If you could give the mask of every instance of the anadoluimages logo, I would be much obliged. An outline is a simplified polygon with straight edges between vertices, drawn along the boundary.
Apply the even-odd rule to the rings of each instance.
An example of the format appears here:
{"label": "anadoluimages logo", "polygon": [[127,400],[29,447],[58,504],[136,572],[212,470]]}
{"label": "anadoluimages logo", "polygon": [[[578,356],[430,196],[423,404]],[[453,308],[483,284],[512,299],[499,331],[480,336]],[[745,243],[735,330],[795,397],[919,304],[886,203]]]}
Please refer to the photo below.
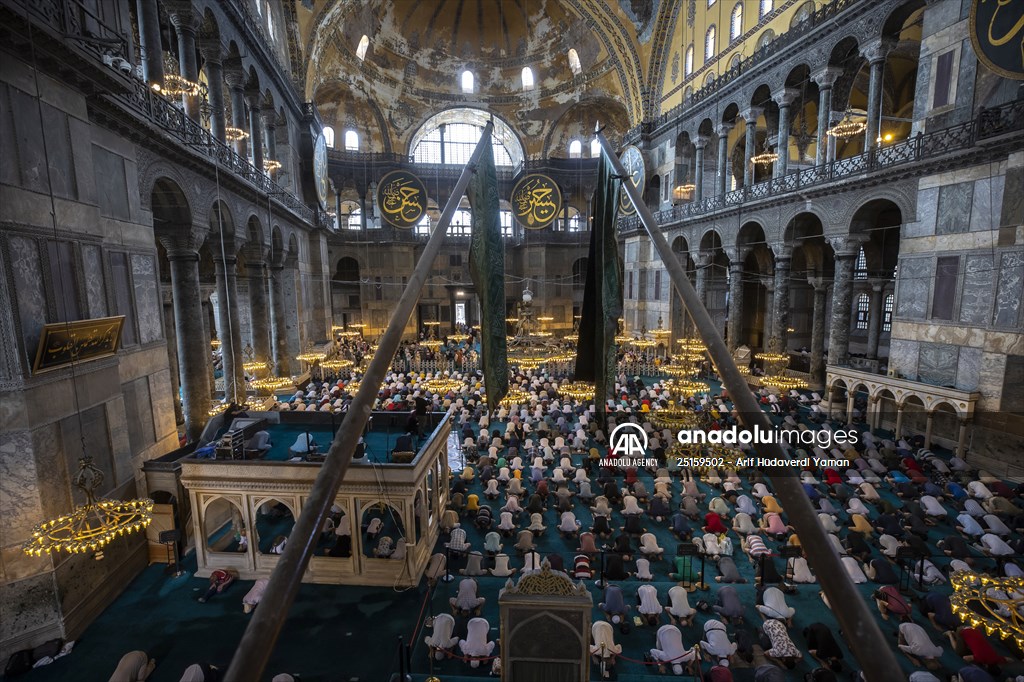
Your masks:
{"label": "anadoluimages logo", "polygon": [[648,446],[648,438],[646,433],[640,425],[632,423],[624,423],[616,426],[611,432],[609,442],[611,454],[618,457],[644,457]]}

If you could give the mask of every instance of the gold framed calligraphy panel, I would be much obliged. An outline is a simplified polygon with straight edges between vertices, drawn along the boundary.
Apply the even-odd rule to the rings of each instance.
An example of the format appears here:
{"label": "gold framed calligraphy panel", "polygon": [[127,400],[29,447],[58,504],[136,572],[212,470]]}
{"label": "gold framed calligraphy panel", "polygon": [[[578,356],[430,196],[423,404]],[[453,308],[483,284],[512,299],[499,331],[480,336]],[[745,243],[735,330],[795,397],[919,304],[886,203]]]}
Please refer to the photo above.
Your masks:
{"label": "gold framed calligraphy panel", "polygon": [[410,229],[417,225],[426,213],[428,200],[427,192],[424,184],[416,175],[406,170],[395,170],[385,175],[378,184],[377,195],[377,203],[381,210],[381,217],[392,226],[403,229]]}
{"label": "gold framed calligraphy panel", "polygon": [[[642,195],[645,188],[646,178],[646,169],[642,153],[636,146],[628,145],[623,152],[620,159],[629,179]],[[637,211],[624,188],[620,193],[619,210],[623,215],[632,215]]]}
{"label": "gold framed calligraphy panel", "polygon": [[93,360],[115,355],[119,347],[125,316],[118,316],[63,323],[65,322],[46,324],[42,331],[33,367],[34,374],[60,368],[78,362]]}
{"label": "gold framed calligraphy panel", "polygon": [[526,229],[538,230],[546,227],[556,220],[562,209],[562,195],[556,182],[548,176],[543,174],[529,174],[521,179],[516,185],[512,192],[510,200],[513,216]]}

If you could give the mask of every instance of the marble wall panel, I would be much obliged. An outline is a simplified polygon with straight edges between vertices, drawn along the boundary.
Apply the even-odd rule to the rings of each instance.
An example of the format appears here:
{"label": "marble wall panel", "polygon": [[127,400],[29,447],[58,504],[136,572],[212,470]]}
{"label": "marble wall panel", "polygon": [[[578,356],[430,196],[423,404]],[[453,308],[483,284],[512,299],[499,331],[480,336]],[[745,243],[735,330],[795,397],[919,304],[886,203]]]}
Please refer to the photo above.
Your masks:
{"label": "marble wall panel", "polygon": [[57,622],[60,617],[54,586],[53,573],[46,573],[15,582],[0,585],[0,641],[4,641]]}
{"label": "marble wall panel", "polygon": [[83,270],[89,318],[99,318],[107,316],[108,312],[106,297],[104,273],[100,247],[93,245],[82,245],[82,252]]}
{"label": "marble wall panel", "polygon": [[24,342],[24,349],[28,364],[32,365],[43,325],[47,317],[47,313],[41,264],[38,243],[32,239],[20,236],[12,236],[9,241],[12,274],[14,279],[15,294]]}
{"label": "marble wall panel", "polygon": [[934,264],[931,258],[908,258],[901,261],[898,276],[898,291],[896,303],[896,316],[914,319],[925,319]]}
{"label": "marble wall panel", "polygon": [[988,254],[971,255],[966,258],[965,274],[962,288],[959,321],[966,324],[985,326],[989,318],[992,304],[994,277],[994,267],[993,256]]}
{"label": "marble wall panel", "polygon": [[958,389],[968,391],[978,390],[980,386],[980,377],[983,351],[981,348],[959,347],[958,363],[954,385]]}
{"label": "marble wall panel", "polygon": [[959,351],[961,347],[950,344],[938,344],[925,342],[921,344],[918,365],[918,380],[922,382],[942,386],[953,385],[956,379]]}
{"label": "marble wall panel", "polygon": [[140,342],[144,344],[163,339],[162,324],[162,309],[157,283],[155,259],[151,254],[131,254],[132,277],[135,290],[135,296],[140,337]]}
{"label": "marble wall panel", "polygon": [[902,229],[902,235],[905,239],[935,235],[939,192],[939,187],[932,187],[918,191],[917,213],[916,211],[917,221],[905,223]]}
{"label": "marble wall panel", "polygon": [[964,182],[950,185],[944,185],[939,188],[939,192],[936,225],[936,234],[949,234],[967,232],[970,227],[971,211],[974,189],[974,182]]}
{"label": "marble wall panel", "polygon": [[51,423],[32,431],[32,452],[34,456],[38,490],[42,511],[42,518],[51,518],[68,512],[72,507],[69,492],[70,481],[64,458],[59,455],[64,447],[57,423]]}
{"label": "marble wall panel", "polygon": [[30,431],[5,432],[0,440],[0,507],[3,511],[3,540],[4,544],[22,541],[28,538],[32,527],[42,519],[43,509],[38,486],[38,478],[35,460],[32,456],[32,439]]}
{"label": "marble wall panel", "polygon": [[999,208],[1002,204],[1005,176],[1000,175],[989,178],[980,179],[975,182],[970,222],[970,231],[986,231],[998,228]]}
{"label": "marble wall panel", "polygon": [[889,367],[897,372],[901,376],[911,380],[917,380],[918,359],[920,343],[916,341],[901,339],[892,339],[890,343],[889,358]]}
{"label": "marble wall panel", "polygon": [[[1020,225],[1024,220],[1024,192],[1019,191],[1003,191],[1001,199],[999,226],[1011,226]],[[1018,188],[1024,186],[1024,167],[1014,167],[1007,170],[1004,181],[1005,187]]]}
{"label": "marble wall panel", "polygon": [[1001,327],[1016,327],[1019,323],[1022,294],[1024,294],[1024,252],[1008,252],[1001,255],[998,287],[996,292],[993,325]]}

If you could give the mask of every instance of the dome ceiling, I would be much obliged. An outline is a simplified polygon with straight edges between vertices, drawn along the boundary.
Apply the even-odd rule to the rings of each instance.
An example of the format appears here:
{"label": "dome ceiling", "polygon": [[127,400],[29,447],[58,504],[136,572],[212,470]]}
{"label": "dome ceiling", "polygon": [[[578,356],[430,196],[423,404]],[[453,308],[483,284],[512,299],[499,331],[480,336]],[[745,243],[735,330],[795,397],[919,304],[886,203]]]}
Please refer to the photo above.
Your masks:
{"label": "dome ceiling", "polygon": [[[306,95],[318,104],[326,124],[353,127],[375,142],[374,151],[404,151],[419,124],[442,109],[458,106],[482,107],[505,117],[518,131],[531,158],[546,154],[545,140],[551,141],[553,126],[567,111],[590,99],[615,109],[608,117],[618,125],[634,126],[644,117],[645,65],[650,54],[664,52],[656,25],[675,23],[678,3],[667,0],[316,0],[297,12],[303,47]],[[475,76],[473,93],[462,92],[460,74],[467,69]],[[536,85],[523,89],[522,68],[530,67]],[[362,59],[356,52],[364,35],[369,41]],[[570,63],[570,49],[579,57],[579,68]]]}

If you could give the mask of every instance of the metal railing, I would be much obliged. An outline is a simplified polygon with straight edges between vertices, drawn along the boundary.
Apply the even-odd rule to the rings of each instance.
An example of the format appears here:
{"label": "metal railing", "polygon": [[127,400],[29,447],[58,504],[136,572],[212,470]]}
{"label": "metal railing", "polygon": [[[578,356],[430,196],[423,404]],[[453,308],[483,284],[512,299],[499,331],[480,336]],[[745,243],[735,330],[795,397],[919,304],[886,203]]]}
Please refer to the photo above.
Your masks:
{"label": "metal railing", "polygon": [[102,61],[104,57],[116,57],[127,60],[128,56],[128,45],[126,37],[103,22],[94,11],[96,3],[86,3],[81,0],[5,0],[5,4],[13,4],[21,8],[21,14],[28,12],[29,16],[43,25],[48,26],[64,37],[75,41],[81,49],[94,55],[97,59]]}
{"label": "metal railing", "polygon": [[323,216],[270,178],[264,171],[258,169],[194,120],[167,98],[151,89],[143,81],[134,81],[132,90],[123,95],[108,95],[158,127],[190,148],[205,155],[216,164],[250,183],[260,192],[268,195],[276,202],[310,225],[317,226],[326,224],[329,219],[324,212]]}
{"label": "metal railing", "polygon": [[[698,202],[679,205],[654,213],[659,225],[666,225],[745,203],[820,186],[839,180],[944,156],[952,152],[970,149],[980,141],[1024,130],[1024,100],[1017,100],[992,108],[982,108],[976,118],[964,123],[926,133],[919,133],[915,136],[887,146],[876,148],[855,156],[839,159],[825,165],[796,170],[784,176],[764,181],[717,196],[708,197]],[[636,215],[620,219],[619,226],[624,232],[640,228]]]}

